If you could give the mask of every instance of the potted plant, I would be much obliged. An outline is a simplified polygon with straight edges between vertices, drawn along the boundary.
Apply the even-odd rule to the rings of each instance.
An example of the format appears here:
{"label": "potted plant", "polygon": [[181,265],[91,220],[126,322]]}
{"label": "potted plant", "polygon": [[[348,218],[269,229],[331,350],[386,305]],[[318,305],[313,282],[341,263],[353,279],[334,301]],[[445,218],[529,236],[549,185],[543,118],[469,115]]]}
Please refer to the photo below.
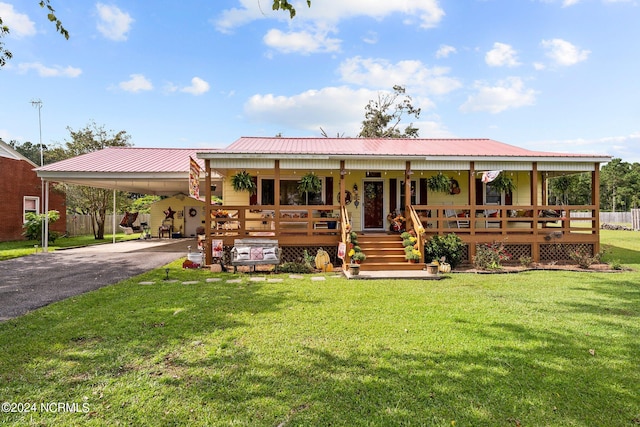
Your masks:
{"label": "potted plant", "polygon": [[434,192],[440,192],[449,193],[451,188],[451,182],[450,178],[441,173],[437,174],[427,178],[427,185],[428,189]]}
{"label": "potted plant", "polygon": [[419,262],[421,256],[421,252],[417,249],[413,248],[413,246],[409,246],[405,247],[405,258],[410,262]]}
{"label": "potted plant", "polygon": [[356,264],[360,264],[366,259],[366,255],[361,251],[354,251],[353,255],[351,255],[351,262]]}
{"label": "potted plant", "polygon": [[322,181],[318,176],[313,173],[308,173],[302,177],[298,183],[298,190],[301,194],[305,194],[305,199],[307,205],[308,203],[308,197],[309,193],[316,194],[320,192],[322,188]]}
{"label": "potted plant", "polygon": [[231,177],[231,182],[232,186],[235,191],[248,191],[251,195],[255,194],[257,190],[255,181],[254,181],[252,176],[245,170],[237,173]]}

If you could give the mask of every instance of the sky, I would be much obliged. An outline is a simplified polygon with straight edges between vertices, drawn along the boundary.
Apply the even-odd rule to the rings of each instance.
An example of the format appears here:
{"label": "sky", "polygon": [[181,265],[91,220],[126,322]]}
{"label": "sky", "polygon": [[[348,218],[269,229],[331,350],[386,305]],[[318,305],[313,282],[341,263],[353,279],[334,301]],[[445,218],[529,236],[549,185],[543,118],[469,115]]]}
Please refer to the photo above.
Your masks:
{"label": "sky", "polygon": [[[4,141],[31,142],[49,145],[62,144],[70,139],[69,128],[76,131],[93,123],[114,133],[125,130],[136,147],[223,148],[242,136],[321,137],[323,131],[329,136],[357,137],[367,104],[400,84],[421,112],[419,119],[405,118],[403,124],[413,123],[422,138],[488,138],[533,150],[610,155],[628,162],[640,161],[640,0],[312,0],[311,8],[296,0],[297,16],[292,20],[286,12],[271,10],[272,0],[158,1],[50,1],[70,35],[69,41],[58,35],[37,0],[0,0],[0,16],[12,32],[1,40],[14,56],[0,71],[0,136]],[[39,111],[32,101],[42,101]]]}

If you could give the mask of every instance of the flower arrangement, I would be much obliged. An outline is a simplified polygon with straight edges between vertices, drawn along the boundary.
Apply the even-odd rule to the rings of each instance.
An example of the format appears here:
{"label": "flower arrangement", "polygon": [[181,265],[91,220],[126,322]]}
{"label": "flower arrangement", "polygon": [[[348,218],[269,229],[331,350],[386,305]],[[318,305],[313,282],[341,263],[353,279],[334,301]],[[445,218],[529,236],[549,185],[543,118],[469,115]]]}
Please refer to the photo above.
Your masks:
{"label": "flower arrangement", "polygon": [[411,246],[407,246],[406,248],[405,246],[405,258],[410,261],[412,262],[416,262],[420,260],[421,256],[421,252],[417,249],[416,249]]}
{"label": "flower arrangement", "polygon": [[405,226],[406,218],[401,215],[400,213],[391,212],[387,215],[387,219],[390,224],[390,230],[397,232],[405,232]]}
{"label": "flower arrangement", "polygon": [[360,246],[358,246],[358,237],[356,232],[352,231],[349,234],[349,240],[351,249],[349,250],[348,254],[352,263],[359,264],[366,259],[366,255],[362,250]]}
{"label": "flower arrangement", "polygon": [[227,210],[218,209],[218,210],[212,212],[211,214],[212,218],[228,218],[229,216],[229,214]]}

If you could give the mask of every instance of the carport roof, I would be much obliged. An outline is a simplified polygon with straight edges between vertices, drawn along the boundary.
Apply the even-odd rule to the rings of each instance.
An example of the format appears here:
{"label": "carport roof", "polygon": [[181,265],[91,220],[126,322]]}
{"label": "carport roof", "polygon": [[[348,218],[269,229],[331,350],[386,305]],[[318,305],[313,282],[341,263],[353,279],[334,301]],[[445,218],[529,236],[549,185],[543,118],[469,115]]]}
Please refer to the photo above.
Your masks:
{"label": "carport roof", "polygon": [[144,194],[163,195],[169,196],[179,193],[188,194],[190,163],[190,158],[194,159],[202,169],[201,177],[204,177],[204,161],[197,158],[196,153],[218,151],[214,149],[171,148],[107,147],[105,149],[85,154],[41,167],[35,169],[39,177],[49,181],[61,182]]}

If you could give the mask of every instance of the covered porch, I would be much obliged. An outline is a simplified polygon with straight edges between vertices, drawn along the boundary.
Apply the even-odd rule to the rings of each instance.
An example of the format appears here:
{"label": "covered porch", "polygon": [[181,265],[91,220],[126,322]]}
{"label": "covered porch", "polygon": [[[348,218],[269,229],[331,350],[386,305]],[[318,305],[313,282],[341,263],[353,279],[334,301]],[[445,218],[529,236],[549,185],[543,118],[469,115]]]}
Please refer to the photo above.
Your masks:
{"label": "covered porch", "polygon": [[[306,248],[336,249],[340,242],[347,243],[350,230],[365,236],[399,234],[400,230],[394,229],[391,219],[401,217],[403,230],[416,229],[420,247],[431,235],[456,233],[466,245],[466,260],[472,260],[478,244],[502,241],[515,258],[529,257],[535,262],[568,259],[569,252],[577,250],[595,253],[599,252],[599,166],[609,158],[602,156],[532,152],[489,140],[453,140],[457,144],[466,145],[469,155],[454,154],[454,150],[432,153],[435,140],[377,140],[377,147],[366,146],[372,140],[317,138],[306,140],[296,146],[287,138],[242,138],[225,150],[197,154],[205,163],[205,200],[210,200],[210,176],[221,175],[224,205],[207,205],[205,215],[206,263],[212,262],[212,242],[230,247],[237,238],[266,237],[278,240],[280,247],[292,248],[291,256]],[[547,205],[548,182],[553,176],[587,172],[591,178],[591,204],[572,206]],[[310,172],[322,181],[322,188],[311,204],[294,196],[296,182]],[[482,182],[483,172],[499,170],[515,184],[512,192],[496,191],[490,183]],[[255,183],[256,193],[234,191],[231,177],[239,171],[247,172]],[[451,189],[436,191],[430,184],[431,178],[443,174],[451,184]],[[363,270],[384,262],[382,257],[374,262],[368,258],[362,265]],[[391,145],[405,147],[401,153],[388,153]],[[342,153],[336,152],[336,146],[343,146]]]}

